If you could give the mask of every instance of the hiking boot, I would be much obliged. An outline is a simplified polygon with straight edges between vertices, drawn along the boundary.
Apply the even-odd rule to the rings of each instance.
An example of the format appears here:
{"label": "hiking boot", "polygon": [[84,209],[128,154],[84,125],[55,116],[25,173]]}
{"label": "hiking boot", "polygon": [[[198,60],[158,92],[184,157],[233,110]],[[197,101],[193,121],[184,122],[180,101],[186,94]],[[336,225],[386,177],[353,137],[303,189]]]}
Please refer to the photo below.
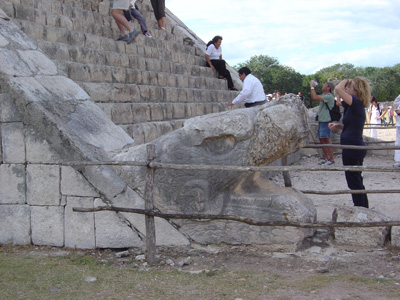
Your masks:
{"label": "hiking boot", "polygon": [[128,35],[123,35],[125,36],[121,35],[115,40],[118,41],[127,41],[128,39]]}
{"label": "hiking boot", "polygon": [[128,43],[126,44],[128,44],[132,43],[137,36],[138,36],[139,33],[140,32],[135,29],[133,29],[130,33],[129,31],[129,36],[126,42]]}

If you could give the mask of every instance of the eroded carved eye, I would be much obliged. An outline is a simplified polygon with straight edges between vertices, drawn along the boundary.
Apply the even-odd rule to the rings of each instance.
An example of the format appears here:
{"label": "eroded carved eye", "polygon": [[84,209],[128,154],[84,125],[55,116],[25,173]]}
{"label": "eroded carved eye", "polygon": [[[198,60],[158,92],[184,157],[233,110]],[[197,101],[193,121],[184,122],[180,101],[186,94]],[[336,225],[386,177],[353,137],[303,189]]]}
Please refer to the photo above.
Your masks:
{"label": "eroded carved eye", "polygon": [[212,138],[208,138],[203,141],[203,144],[207,149],[209,151],[216,154],[222,154],[230,152],[234,147],[236,143],[236,141],[233,135],[227,135],[225,136]]}

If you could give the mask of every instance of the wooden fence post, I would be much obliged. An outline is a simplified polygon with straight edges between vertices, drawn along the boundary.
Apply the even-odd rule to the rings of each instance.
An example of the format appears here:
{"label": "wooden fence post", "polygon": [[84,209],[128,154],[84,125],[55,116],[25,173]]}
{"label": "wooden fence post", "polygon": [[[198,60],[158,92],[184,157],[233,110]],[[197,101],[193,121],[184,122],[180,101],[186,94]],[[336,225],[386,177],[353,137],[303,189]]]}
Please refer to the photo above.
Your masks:
{"label": "wooden fence post", "polygon": [[[155,169],[150,167],[150,163],[155,157],[155,144],[150,144],[146,146],[147,154],[147,167],[146,174],[145,197],[145,209],[148,211],[153,211],[154,207],[153,200],[154,178]],[[146,259],[149,264],[154,264],[156,261],[156,242],[155,229],[154,216],[146,214],[145,216],[146,236]]]}

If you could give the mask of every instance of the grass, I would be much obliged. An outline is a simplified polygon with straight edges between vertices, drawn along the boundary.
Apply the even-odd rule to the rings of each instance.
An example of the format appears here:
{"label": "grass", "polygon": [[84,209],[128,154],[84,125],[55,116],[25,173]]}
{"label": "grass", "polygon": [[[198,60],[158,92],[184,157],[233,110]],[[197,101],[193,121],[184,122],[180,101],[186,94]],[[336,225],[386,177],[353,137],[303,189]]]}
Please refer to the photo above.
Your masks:
{"label": "grass", "polygon": [[[134,261],[127,261],[123,264],[104,262],[88,253],[84,255],[79,255],[72,251],[69,255],[61,257],[30,255],[30,251],[18,251],[8,250],[0,247],[0,299],[4,300],[13,299],[78,299],[82,300],[95,299],[138,299],[142,300],[159,299],[260,299],[294,299],[289,295],[316,296],[321,291],[328,288],[334,284],[340,284],[347,288],[354,286],[360,286],[364,289],[374,291],[381,295],[387,295],[389,299],[400,299],[400,288],[391,280],[374,279],[351,276],[319,274],[293,277],[289,275],[272,274],[264,270],[252,270],[230,271],[226,269],[217,269],[207,273],[191,274],[169,267],[153,267],[148,270],[138,269]],[[92,283],[85,280],[89,276],[98,279]],[[351,299],[359,299],[356,292]]]}

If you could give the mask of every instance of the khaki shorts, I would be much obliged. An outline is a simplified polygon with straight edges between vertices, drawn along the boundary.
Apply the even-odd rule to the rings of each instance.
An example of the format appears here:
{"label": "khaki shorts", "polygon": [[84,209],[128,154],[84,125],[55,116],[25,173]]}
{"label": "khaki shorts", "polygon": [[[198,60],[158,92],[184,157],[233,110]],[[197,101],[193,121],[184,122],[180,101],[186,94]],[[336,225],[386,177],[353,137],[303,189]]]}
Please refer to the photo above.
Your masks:
{"label": "khaki shorts", "polygon": [[113,4],[112,9],[120,9],[125,10],[129,9],[130,0],[114,0]]}

